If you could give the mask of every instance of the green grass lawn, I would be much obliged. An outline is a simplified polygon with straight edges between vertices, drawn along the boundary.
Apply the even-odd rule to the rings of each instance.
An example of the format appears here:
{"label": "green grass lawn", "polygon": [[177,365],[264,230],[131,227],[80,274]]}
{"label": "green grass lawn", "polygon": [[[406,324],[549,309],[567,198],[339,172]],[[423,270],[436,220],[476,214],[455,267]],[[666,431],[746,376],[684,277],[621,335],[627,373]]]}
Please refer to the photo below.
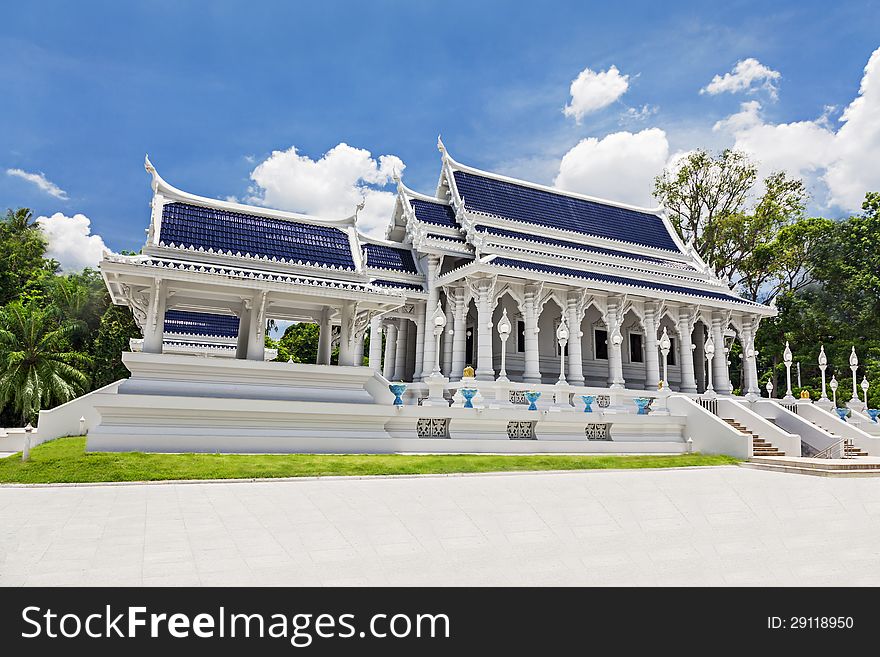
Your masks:
{"label": "green grass lawn", "polygon": [[654,468],[735,464],[737,459],[725,456],[696,454],[659,456],[551,455],[320,455],[306,454],[272,455],[201,454],[85,453],[85,437],[72,437],[51,441],[31,449],[31,461],[22,464],[19,454],[0,460],[0,483],[36,483],[134,481],[184,479],[212,479],[294,477],[306,476],[412,474],[627,468]]}

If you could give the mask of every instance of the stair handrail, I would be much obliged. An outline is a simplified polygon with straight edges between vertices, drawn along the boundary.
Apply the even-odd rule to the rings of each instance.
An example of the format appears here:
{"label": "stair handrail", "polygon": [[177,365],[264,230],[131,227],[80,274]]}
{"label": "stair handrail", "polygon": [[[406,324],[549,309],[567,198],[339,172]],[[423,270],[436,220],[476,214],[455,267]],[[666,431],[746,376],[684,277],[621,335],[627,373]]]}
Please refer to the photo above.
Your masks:
{"label": "stair handrail", "polygon": [[840,458],[846,459],[851,457],[846,454],[846,446],[853,443],[852,439],[844,437],[835,443],[811,456],[811,458],[826,458],[831,459],[835,458],[834,453],[836,453],[837,448],[841,448],[841,454]]}

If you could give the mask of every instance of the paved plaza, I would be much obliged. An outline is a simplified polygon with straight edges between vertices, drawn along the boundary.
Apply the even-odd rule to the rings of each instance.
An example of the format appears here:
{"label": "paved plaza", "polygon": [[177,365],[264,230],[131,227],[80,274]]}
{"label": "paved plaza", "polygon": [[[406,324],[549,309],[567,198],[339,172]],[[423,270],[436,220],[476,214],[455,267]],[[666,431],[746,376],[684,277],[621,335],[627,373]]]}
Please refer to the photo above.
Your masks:
{"label": "paved plaza", "polygon": [[834,479],[758,471],[735,467],[691,469],[263,482],[56,487],[0,487],[0,585],[772,585],[880,585],[880,478]]}

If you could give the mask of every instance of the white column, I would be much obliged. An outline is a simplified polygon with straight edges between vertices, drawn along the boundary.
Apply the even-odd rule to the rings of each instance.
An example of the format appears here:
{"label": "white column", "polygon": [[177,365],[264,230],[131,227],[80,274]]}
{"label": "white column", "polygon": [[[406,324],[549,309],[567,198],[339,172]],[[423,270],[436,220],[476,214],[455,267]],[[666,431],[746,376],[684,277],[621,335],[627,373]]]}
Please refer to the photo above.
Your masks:
{"label": "white column", "polygon": [[[416,374],[415,363],[417,350],[414,348],[416,344],[416,324],[410,321],[405,324],[406,332],[406,344],[408,345],[405,357],[404,372],[403,380],[414,380]],[[421,322],[421,315],[419,315],[419,322]]]}
{"label": "white column", "polygon": [[539,331],[538,322],[540,311],[540,295],[543,288],[539,285],[525,285],[524,292],[524,299],[520,309],[523,317],[524,327],[524,345],[525,349],[524,360],[524,370],[523,381],[530,383],[541,383],[541,377],[539,359],[539,350],[538,335]]}
{"label": "white column", "polygon": [[714,314],[712,320],[711,333],[716,346],[716,353],[712,363],[713,369],[713,386],[718,393],[724,395],[730,395],[730,380],[729,369],[727,363],[728,355],[725,351],[724,327],[723,322],[725,318],[719,314]]}
{"label": "white column", "polygon": [[251,304],[251,300],[242,300],[241,309],[239,315],[239,324],[236,351],[236,359],[246,359],[247,355],[248,339],[250,324]]}
{"label": "white column", "polygon": [[248,336],[248,344],[247,359],[254,361],[263,361],[265,357],[264,349],[265,345],[266,313],[267,293],[262,291],[255,297],[251,313]]}
{"label": "white column", "polygon": [[383,369],[383,376],[389,380],[394,380],[394,369],[396,358],[397,332],[397,325],[396,321],[391,321],[386,327],[386,334],[385,349]]}
{"label": "white column", "polygon": [[369,360],[369,366],[376,371],[381,371],[382,337],[382,325],[380,317],[375,316],[371,319],[370,326],[370,337]]}
{"label": "white column", "polygon": [[745,360],[748,365],[746,380],[747,394],[751,395],[760,396],[760,391],[758,379],[757,362],[756,363],[757,351],[755,345],[755,341],[759,319],[753,319],[748,326],[747,339],[747,345],[744,345]]}
{"label": "white column", "polygon": [[447,296],[447,302],[445,306],[446,322],[446,329],[442,337],[442,373],[447,377],[451,376],[453,347],[453,338],[451,334],[453,327],[453,314],[450,301]]}
{"label": "white column", "polygon": [[339,353],[339,365],[344,366],[350,366],[354,365],[354,337],[353,332],[355,305],[353,302],[347,302],[341,307],[340,312],[341,319],[340,326]]}
{"label": "white column", "polygon": [[580,303],[583,293],[573,290],[568,292],[566,300],[566,316],[570,337],[567,345],[568,353],[568,381],[574,385],[583,385],[585,380],[583,373],[582,348],[581,315]]}
{"label": "white column", "polygon": [[451,380],[460,380],[466,363],[467,327],[467,317],[469,302],[466,290],[461,286],[449,291],[448,298],[453,308],[452,360],[449,375]]}
{"label": "white column", "polygon": [[364,342],[365,330],[356,330],[353,339],[354,339],[353,348],[353,365],[358,366],[363,366]]}
{"label": "white column", "polygon": [[324,365],[329,365],[331,360],[332,344],[332,325],[330,320],[331,308],[324,308],[319,323],[319,338],[317,358],[317,364]]}
{"label": "white column", "polygon": [[644,324],[645,334],[645,354],[646,376],[646,388],[650,390],[658,389],[660,380],[660,361],[658,347],[658,327],[659,319],[656,305],[652,303],[646,303]]}
{"label": "white column", "polygon": [[694,364],[694,356],[691,337],[692,331],[691,319],[692,319],[691,311],[684,309],[680,309],[678,317],[679,359],[681,374],[681,381],[680,388],[681,392],[693,393],[697,393]]}
{"label": "white column", "polygon": [[425,332],[426,312],[420,307],[416,307],[415,311],[416,321],[413,327],[415,338],[414,363],[412,381],[418,381],[424,368],[424,343],[427,337],[428,341],[434,337],[430,335],[426,336]]}
{"label": "white column", "polygon": [[[430,314],[437,306],[439,295],[439,288],[435,282],[439,273],[440,256],[429,254],[426,258],[427,265],[425,274],[428,291],[428,296],[427,301],[420,313],[423,319],[423,325],[427,327],[426,313]],[[419,378],[430,376],[435,358],[435,341],[431,339],[425,339],[423,342],[423,353],[422,368]]]}
{"label": "white column", "polygon": [[405,373],[406,356],[408,347],[407,340],[407,326],[408,320],[401,318],[397,320],[398,324],[397,329],[397,345],[395,355],[393,380],[401,381],[404,379]]}
{"label": "white column", "polygon": [[495,381],[495,376],[492,357],[492,317],[495,304],[494,281],[489,279],[478,279],[473,285],[478,316],[477,321],[477,367],[475,375],[476,380]]}
{"label": "white column", "polygon": [[608,330],[609,383],[611,388],[625,388],[625,382],[623,374],[622,349],[622,336],[620,329],[623,319],[618,300],[609,300],[605,318]]}
{"label": "white column", "polygon": [[167,289],[167,285],[165,281],[157,278],[151,291],[150,304],[144,326],[144,340],[142,350],[146,353],[161,354],[162,350],[164,333],[164,324]]}

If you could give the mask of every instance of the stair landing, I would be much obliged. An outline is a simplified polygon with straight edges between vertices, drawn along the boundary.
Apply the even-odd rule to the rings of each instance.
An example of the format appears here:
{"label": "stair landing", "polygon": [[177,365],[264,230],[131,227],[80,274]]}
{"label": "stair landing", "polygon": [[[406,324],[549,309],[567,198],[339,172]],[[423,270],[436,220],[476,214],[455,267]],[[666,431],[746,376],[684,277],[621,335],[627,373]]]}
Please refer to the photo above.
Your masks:
{"label": "stair landing", "polygon": [[748,461],[740,463],[741,467],[763,470],[819,476],[840,477],[880,477],[880,457],[872,457],[868,456],[842,459],[821,459],[805,457],[794,457],[760,456],[756,455]]}

